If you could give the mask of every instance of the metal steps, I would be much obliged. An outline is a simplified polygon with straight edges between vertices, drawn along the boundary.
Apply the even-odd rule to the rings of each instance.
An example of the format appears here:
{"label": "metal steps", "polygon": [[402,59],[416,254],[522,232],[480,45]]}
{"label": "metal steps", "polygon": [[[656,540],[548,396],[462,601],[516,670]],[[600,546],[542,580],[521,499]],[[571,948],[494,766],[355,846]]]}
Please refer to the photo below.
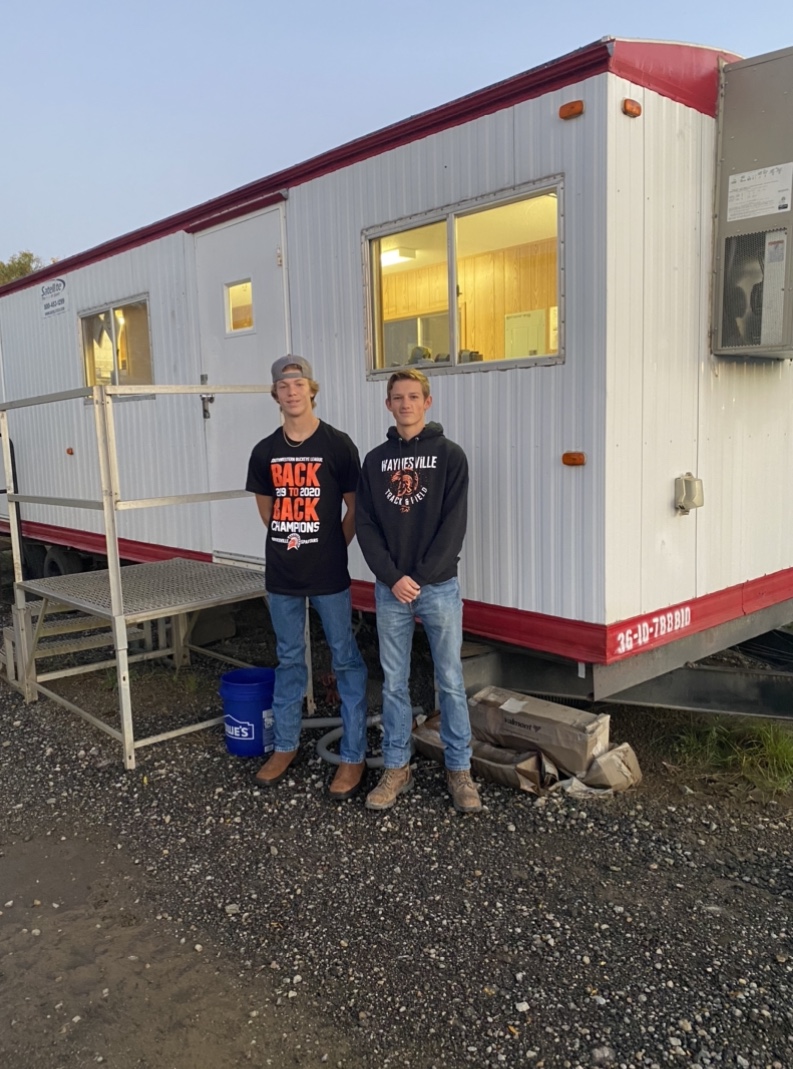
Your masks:
{"label": "metal steps", "polygon": [[108,621],[98,617],[80,616],[71,616],[60,620],[49,619],[41,626],[40,637],[88,631],[108,630]]}
{"label": "metal steps", "polygon": [[[35,653],[37,659],[100,648],[115,645],[110,622],[105,618],[82,612],[67,604],[48,602],[46,619],[39,624],[39,619],[44,602],[31,603],[31,621],[38,634],[38,641]],[[127,632],[129,643],[145,641],[148,636],[147,627],[128,625]],[[60,636],[74,636],[67,639]]]}
{"label": "metal steps", "polygon": [[[106,621],[99,621],[106,630],[89,634],[84,634],[59,640],[50,636],[65,633],[52,630],[44,630],[49,627],[46,625],[42,632],[34,654],[36,660],[94,649],[114,646],[114,640],[112,631],[108,629]],[[143,629],[135,627],[129,627],[127,633],[129,643],[145,641],[146,635]],[[78,628],[70,628],[71,632]],[[84,626],[81,631],[87,630]]]}
{"label": "metal steps", "polygon": [[[38,622],[44,602],[37,602],[29,605],[30,623],[33,632],[38,631],[38,639],[31,655],[36,662],[53,658],[105,648],[114,648],[115,644],[112,628],[108,619],[76,611],[72,605],[47,603],[47,615],[44,621]],[[16,642],[14,627],[4,627],[3,632],[3,641],[0,653],[0,662],[10,683],[18,678]],[[127,626],[128,645],[151,644],[151,624]]]}

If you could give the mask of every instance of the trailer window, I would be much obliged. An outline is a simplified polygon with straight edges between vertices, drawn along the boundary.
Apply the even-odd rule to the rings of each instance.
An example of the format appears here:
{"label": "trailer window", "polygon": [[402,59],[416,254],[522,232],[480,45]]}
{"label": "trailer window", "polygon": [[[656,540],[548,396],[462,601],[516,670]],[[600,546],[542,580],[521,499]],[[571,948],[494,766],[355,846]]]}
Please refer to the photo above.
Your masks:
{"label": "trailer window", "polygon": [[81,317],[81,329],[86,385],[146,385],[153,383],[147,302],[135,301]]}
{"label": "trailer window", "polygon": [[473,207],[459,206],[434,222],[368,238],[372,348],[370,366],[375,370],[411,365],[439,367],[521,360],[553,362],[559,358],[559,184],[524,195]]}
{"label": "trailer window", "polygon": [[388,367],[424,363],[431,356],[451,353],[448,314],[449,291],[448,286],[447,231],[445,221],[407,230],[372,241],[372,260],[376,281],[375,291],[380,314],[378,318],[377,367]]}
{"label": "trailer window", "polygon": [[226,333],[233,333],[252,329],[254,325],[253,310],[252,288],[251,279],[226,285]]}

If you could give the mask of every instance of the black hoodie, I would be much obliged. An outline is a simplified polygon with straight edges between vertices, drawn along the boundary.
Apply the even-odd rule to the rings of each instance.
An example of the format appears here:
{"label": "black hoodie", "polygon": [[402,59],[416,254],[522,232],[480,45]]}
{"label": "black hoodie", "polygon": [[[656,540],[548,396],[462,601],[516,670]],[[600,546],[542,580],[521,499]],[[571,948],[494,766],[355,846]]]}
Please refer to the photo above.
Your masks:
{"label": "black hoodie", "polygon": [[444,437],[441,424],[429,422],[412,440],[403,441],[394,425],[388,430],[386,442],[365,456],[356,498],[356,534],[365,559],[376,578],[390,588],[406,574],[420,586],[445,582],[457,575],[457,565],[466,529],[468,476],[467,458],[461,447]]}

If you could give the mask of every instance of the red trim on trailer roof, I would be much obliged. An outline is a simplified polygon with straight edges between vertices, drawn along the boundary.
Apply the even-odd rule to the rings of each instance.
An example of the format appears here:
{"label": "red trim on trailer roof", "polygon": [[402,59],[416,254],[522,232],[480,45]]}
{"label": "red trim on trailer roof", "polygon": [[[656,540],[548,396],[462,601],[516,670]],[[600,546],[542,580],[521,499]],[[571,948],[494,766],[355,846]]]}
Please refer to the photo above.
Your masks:
{"label": "red trim on trailer roof", "polygon": [[180,231],[194,232],[217,225],[227,220],[280,203],[288,197],[285,189],[263,195],[244,195],[244,190],[239,190],[240,196],[236,203],[227,206],[217,203],[227,198],[221,198],[187,210],[94,247],[83,252],[60,260],[42,269],[0,287],[0,297],[13,291],[31,287],[50,278],[62,276],[75,269],[110,257]]}
{"label": "red trim on trailer roof", "polygon": [[610,68],[611,73],[642,86],[712,117],[716,117],[718,106],[719,74],[719,61],[732,62],[741,58],[735,54],[696,46],[672,43],[655,43],[652,53],[641,48],[643,42],[615,40],[614,54]]}
{"label": "red trim on trailer roof", "polygon": [[284,200],[290,187],[302,184],[321,176],[419,139],[540,96],[597,75],[610,72],[709,115],[716,115],[719,62],[740,59],[734,54],[703,46],[647,41],[633,41],[607,37],[550,62],[384,128],[206,202],[57,262],[0,288],[0,295],[23,289],[179,231],[195,232]]}
{"label": "red trim on trailer roof", "polygon": [[249,201],[245,200],[240,203],[210,215],[202,216],[199,220],[184,227],[185,231],[189,233],[199,232],[251,213],[255,212],[285,201],[288,197],[288,190],[282,190],[275,194],[266,195]]}

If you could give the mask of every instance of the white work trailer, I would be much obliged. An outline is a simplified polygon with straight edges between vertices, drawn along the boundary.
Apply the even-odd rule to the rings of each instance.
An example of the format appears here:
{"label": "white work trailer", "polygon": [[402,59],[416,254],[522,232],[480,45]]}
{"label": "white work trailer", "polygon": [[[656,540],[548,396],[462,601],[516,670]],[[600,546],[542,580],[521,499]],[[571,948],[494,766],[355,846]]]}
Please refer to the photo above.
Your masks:
{"label": "white work trailer", "polygon": [[[589,696],[602,697],[793,619],[793,317],[790,240],[793,173],[792,51],[746,60],[705,46],[607,39],[46,268],[0,289],[1,400],[5,403],[99,386],[142,388],[115,400],[115,444],[123,497],[139,500],[240,490],[252,445],[279,425],[279,409],[266,391],[222,393],[220,387],[268,386],[272,360],[290,351],[310,359],[320,386],[317,415],[350,434],[363,454],[383,439],[390,421],[384,405],[387,377],[398,368],[421,368],[431,381],[432,417],[464,448],[470,463],[469,524],[460,569],[468,633],[561,659]],[[96,498],[99,484],[92,399],[83,395],[8,411],[21,523],[30,569],[57,575],[106,550],[102,514],[67,504]],[[117,521],[121,557],[142,563],[181,557],[254,567],[264,562],[264,533],[254,502],[244,496],[125,511]],[[373,607],[372,578],[355,543],[351,549],[354,605]],[[204,393],[146,393],[145,386],[206,386]]]}

